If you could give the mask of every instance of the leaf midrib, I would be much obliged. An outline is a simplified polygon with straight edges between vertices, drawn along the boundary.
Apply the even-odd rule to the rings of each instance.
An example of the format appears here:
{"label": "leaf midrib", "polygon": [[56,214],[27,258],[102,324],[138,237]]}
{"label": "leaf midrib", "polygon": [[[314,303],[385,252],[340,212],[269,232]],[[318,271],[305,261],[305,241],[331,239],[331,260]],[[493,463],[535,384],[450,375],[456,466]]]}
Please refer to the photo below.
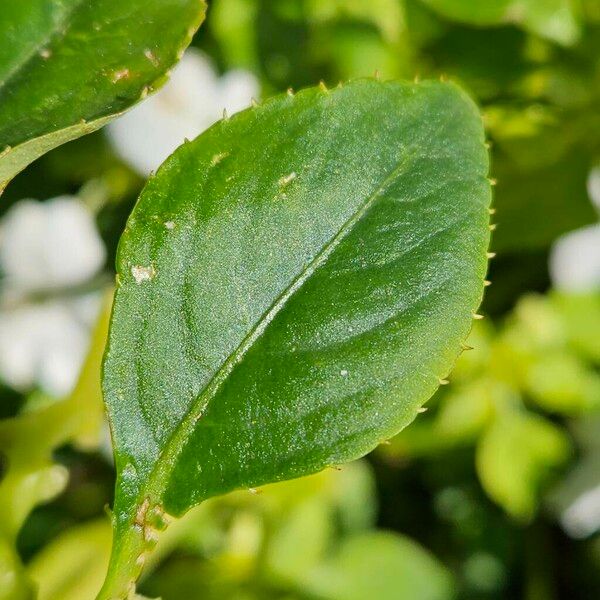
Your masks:
{"label": "leaf midrib", "polygon": [[279,295],[232,353],[231,352],[198,396],[167,442],[148,478],[147,484],[142,486],[138,494],[136,506],[144,498],[150,498],[153,503],[160,503],[164,492],[169,482],[168,469],[172,467],[185,442],[192,433],[197,421],[236,366],[262,335],[291,298],[329,258],[339,245],[386,190],[389,185],[410,166],[409,156],[405,156],[389,173],[375,191],[370,194],[346,220],[336,234],[325,244],[321,250],[302,271]]}
{"label": "leaf midrib", "polygon": [[47,47],[55,36],[71,23],[75,14],[84,4],[86,0],[79,0],[79,2],[75,3],[70,9],[66,11],[63,19],[58,21],[56,25],[42,41],[33,47],[29,54],[15,66],[0,83],[0,93],[15,75],[21,71],[24,66],[25,66],[37,56],[41,50]]}

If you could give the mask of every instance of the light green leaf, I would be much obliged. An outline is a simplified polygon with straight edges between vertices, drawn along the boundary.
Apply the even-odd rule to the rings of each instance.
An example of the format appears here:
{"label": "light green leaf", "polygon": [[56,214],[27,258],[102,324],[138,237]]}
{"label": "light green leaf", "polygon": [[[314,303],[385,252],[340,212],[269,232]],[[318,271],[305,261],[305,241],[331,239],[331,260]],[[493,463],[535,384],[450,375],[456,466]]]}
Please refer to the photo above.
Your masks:
{"label": "light green leaf", "polygon": [[176,61],[203,19],[205,7],[203,0],[97,0],[93,2],[78,0],[20,0],[16,2],[5,2],[0,13],[0,153],[0,190],[15,175],[40,155],[61,144],[97,129],[161,85],[168,70]]}
{"label": "light green leaf", "polygon": [[443,15],[451,19],[482,25],[486,25],[495,24],[504,20],[513,1],[514,0],[488,0],[483,2],[480,0],[421,0],[426,4],[430,6]]}
{"label": "light green leaf", "polygon": [[256,0],[214,0],[211,4],[211,16],[207,25],[216,39],[220,44],[220,50],[229,66],[241,67],[258,70],[259,60],[257,49],[257,28],[255,24],[259,8]]}
{"label": "light green leaf", "polygon": [[0,484],[0,580],[8,582],[4,587],[0,586],[0,600],[29,600],[29,585],[15,549],[17,536],[25,520],[36,505],[50,500],[62,491],[68,480],[68,471],[64,466],[55,464],[52,455],[55,449],[69,442],[88,448],[98,443],[103,416],[100,386],[100,366],[108,332],[110,301],[100,315],[91,340],[90,349],[74,391],[68,398],[47,404],[38,409],[23,413],[14,418],[0,421],[0,452],[6,464]]}
{"label": "light green leaf", "polygon": [[507,412],[497,419],[482,438],[477,449],[476,465],[479,478],[486,492],[511,515],[517,519],[526,521],[532,517],[536,509],[541,486],[546,480],[551,469],[558,467],[568,458],[570,451],[569,439],[564,432],[549,421],[529,413]]}
{"label": "light green leaf", "polygon": [[529,367],[525,383],[526,389],[532,400],[548,412],[569,415],[576,415],[589,411],[596,410],[600,405],[600,377],[595,369],[576,356],[566,351],[551,352],[540,357]]}
{"label": "light green leaf", "polygon": [[487,262],[490,191],[483,128],[476,108],[456,86],[442,83],[406,84],[362,80],[331,91],[321,88],[277,98],[216,125],[195,141],[180,148],[146,186],[122,236],[117,263],[119,281],[104,368],[104,393],[112,426],[118,476],[115,506],[115,544],[108,578],[101,598],[121,598],[138,572],[166,513],[178,516],[202,500],[235,489],[301,476],[363,455],[407,425],[452,367],[480,302]]}
{"label": "light green leaf", "polygon": [[343,544],[337,556],[327,564],[314,570],[307,578],[306,588],[314,593],[316,597],[332,600],[363,600],[370,597],[379,600],[417,599],[422,600],[450,600],[455,597],[454,585],[450,574],[434,557],[410,539],[388,533],[379,532],[358,535]]}
{"label": "light green leaf", "polygon": [[485,26],[514,22],[534,33],[565,45],[570,45],[577,41],[580,34],[578,19],[573,0],[422,0],[426,4],[448,18],[474,25]]}
{"label": "light green leaf", "polygon": [[28,572],[38,589],[38,600],[92,600],[100,587],[108,564],[111,540],[111,531],[107,518],[72,528],[61,534],[39,553],[28,566]]}
{"label": "light green leaf", "polygon": [[376,0],[366,3],[362,0],[329,0],[325,2],[321,0],[307,0],[306,7],[309,19],[319,22],[324,22],[345,19],[349,19],[371,23],[379,29],[387,41],[394,42],[398,40],[404,29],[404,14],[403,4],[394,0]]}
{"label": "light green leaf", "polygon": [[600,292],[578,293],[561,293],[555,292],[552,296],[552,303],[556,306],[564,320],[565,327],[570,345],[579,353],[593,364],[600,365],[600,345],[598,341],[600,337]]}
{"label": "light green leaf", "polygon": [[456,443],[477,439],[493,417],[494,406],[505,393],[504,389],[488,378],[483,377],[451,390],[442,403],[435,420],[434,435],[446,438]]}

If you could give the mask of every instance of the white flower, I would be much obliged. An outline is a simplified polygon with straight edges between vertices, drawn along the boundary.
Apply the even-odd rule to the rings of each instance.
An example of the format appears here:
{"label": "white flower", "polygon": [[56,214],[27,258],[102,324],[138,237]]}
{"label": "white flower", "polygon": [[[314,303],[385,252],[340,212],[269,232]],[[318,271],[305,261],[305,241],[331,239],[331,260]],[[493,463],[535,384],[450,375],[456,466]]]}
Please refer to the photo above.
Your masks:
{"label": "white flower", "polygon": [[595,533],[600,527],[600,485],[583,493],[565,510],[561,516],[561,523],[563,527],[571,537],[578,539],[583,539]]}
{"label": "white flower", "polygon": [[589,196],[592,202],[599,211],[600,209],[600,167],[595,167],[591,172],[588,178],[587,187]]}
{"label": "white flower", "polygon": [[554,287],[560,290],[575,292],[582,292],[600,289],[600,224],[596,224],[569,233],[559,238],[555,243],[551,252],[549,265],[551,277]]}
{"label": "white flower", "polygon": [[186,139],[193,139],[221,118],[225,109],[230,115],[249,106],[253,97],[259,97],[259,83],[252,73],[242,70],[231,71],[219,78],[209,58],[198,50],[190,48],[174,69],[169,80],[163,88],[108,126],[107,132],[118,154],[143,176],[158,168],[163,161]]}
{"label": "white flower", "polygon": [[[557,239],[551,251],[549,263],[550,274],[554,287],[560,290],[574,292],[582,292],[600,290],[600,223],[565,234]],[[588,191],[593,204],[600,210],[600,168],[594,168],[590,174],[588,181]]]}
{"label": "white flower", "polygon": [[[57,295],[58,291],[84,284],[102,268],[105,260],[105,249],[96,229],[93,217],[80,201],[71,197],[60,197],[44,203],[28,200],[21,201],[8,211],[0,226],[0,266],[3,276],[0,297],[0,377],[14,388],[25,391],[37,386],[53,396],[63,396],[70,391],[75,382],[87,348],[90,328],[97,314],[101,300],[99,291],[77,296]],[[36,296],[48,296],[47,300],[38,300]]]}

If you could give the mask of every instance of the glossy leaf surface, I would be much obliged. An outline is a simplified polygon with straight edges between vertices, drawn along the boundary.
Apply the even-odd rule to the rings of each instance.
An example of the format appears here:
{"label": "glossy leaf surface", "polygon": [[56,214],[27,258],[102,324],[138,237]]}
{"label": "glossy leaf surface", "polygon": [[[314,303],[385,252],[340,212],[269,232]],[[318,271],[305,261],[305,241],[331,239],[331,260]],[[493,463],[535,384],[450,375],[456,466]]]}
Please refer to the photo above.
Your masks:
{"label": "glossy leaf surface", "polygon": [[0,152],[0,188],[38,156],[61,144],[99,128],[161,84],[167,72],[187,45],[203,17],[205,5],[201,0],[20,0],[16,2],[4,2],[0,14]]}
{"label": "glossy leaf surface", "polygon": [[119,282],[104,368],[104,393],[112,425],[118,475],[113,556],[102,598],[121,597],[137,574],[167,514],[178,516],[200,501],[227,491],[305,475],[361,456],[411,422],[455,362],[481,298],[487,259],[490,190],[482,124],[476,108],[454,85],[440,83],[408,84],[361,81],[330,91],[320,88],[277,98],[216,125],[195,141],[181,147],[146,186],[122,236],[117,263]]}

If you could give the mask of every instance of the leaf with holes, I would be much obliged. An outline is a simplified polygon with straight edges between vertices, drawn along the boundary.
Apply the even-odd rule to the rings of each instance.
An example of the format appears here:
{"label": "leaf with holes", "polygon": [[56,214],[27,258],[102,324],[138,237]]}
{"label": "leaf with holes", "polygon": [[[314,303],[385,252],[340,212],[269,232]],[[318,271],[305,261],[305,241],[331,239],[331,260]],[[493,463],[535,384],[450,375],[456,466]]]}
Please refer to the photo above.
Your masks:
{"label": "leaf with holes", "polygon": [[122,598],[140,570],[159,528],[205,499],[232,490],[305,475],[362,456],[407,425],[450,370],[469,331],[482,294],[489,234],[490,184],[482,124],[476,108],[456,86],[442,83],[406,84],[364,80],[330,91],[322,87],[280,97],[221,122],[177,151],[146,186],[121,239],[118,257],[118,286],[104,368],[104,393],[111,421],[118,480],[114,512],[115,534],[111,568],[100,598]]}
{"label": "leaf with holes", "polygon": [[0,15],[0,190],[20,171],[39,156],[55,147],[99,128],[163,83],[166,74],[186,47],[203,18],[206,4],[201,0],[20,0],[12,2],[4,2]]}

